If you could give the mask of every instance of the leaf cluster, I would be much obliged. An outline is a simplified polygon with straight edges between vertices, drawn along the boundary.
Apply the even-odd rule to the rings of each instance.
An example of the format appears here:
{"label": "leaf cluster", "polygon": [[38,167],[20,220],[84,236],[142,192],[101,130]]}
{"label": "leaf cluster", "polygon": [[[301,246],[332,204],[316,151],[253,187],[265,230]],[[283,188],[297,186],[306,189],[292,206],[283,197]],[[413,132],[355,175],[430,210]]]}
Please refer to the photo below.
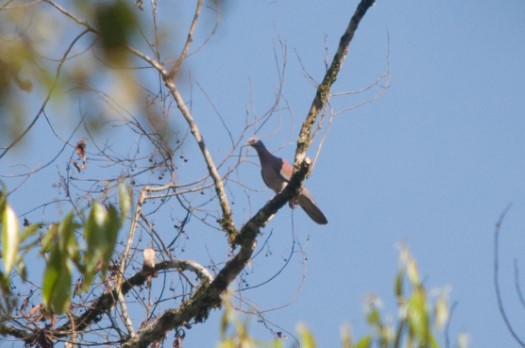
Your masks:
{"label": "leaf cluster", "polygon": [[[71,301],[72,289],[72,277],[75,268],[83,279],[82,284],[75,291],[86,291],[91,285],[96,275],[100,273],[103,280],[110,264],[119,231],[123,224],[130,208],[130,196],[123,183],[120,187],[120,210],[110,203],[107,207],[101,203],[94,201],[84,224],[71,211],[61,222],[50,224],[46,231],[42,232],[43,224],[29,224],[20,234],[19,229],[20,224],[14,211],[8,203],[4,194],[0,194],[0,214],[2,218],[2,235],[3,271],[0,275],[4,300],[10,296],[10,286],[9,273],[15,269],[25,278],[27,271],[24,261],[25,253],[40,242],[40,254],[45,261],[45,268],[42,285],[42,299],[45,309],[52,313],[61,314],[66,312]],[[82,228],[82,239],[77,232]],[[86,244],[83,249],[80,244]],[[31,241],[31,237],[37,237]],[[39,230],[41,235],[37,236]]]}

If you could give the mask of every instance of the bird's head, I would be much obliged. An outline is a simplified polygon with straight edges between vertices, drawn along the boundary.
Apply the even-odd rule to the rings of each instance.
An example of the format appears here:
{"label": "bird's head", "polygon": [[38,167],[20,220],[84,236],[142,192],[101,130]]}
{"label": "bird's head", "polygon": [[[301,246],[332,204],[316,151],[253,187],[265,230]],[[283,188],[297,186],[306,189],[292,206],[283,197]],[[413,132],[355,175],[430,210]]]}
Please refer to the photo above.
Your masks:
{"label": "bird's head", "polygon": [[246,144],[246,146],[251,146],[255,148],[265,147],[264,146],[264,145],[260,139],[258,137],[254,136],[250,138],[249,138]]}

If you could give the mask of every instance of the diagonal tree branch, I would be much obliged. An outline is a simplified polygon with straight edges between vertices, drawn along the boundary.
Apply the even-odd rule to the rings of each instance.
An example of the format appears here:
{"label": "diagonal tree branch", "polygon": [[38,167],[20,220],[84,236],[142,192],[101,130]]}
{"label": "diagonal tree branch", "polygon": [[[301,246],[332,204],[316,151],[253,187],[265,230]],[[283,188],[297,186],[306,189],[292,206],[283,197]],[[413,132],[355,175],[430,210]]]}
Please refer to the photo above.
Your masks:
{"label": "diagonal tree branch", "polygon": [[[200,277],[200,285],[188,300],[183,302],[178,308],[168,310],[150,322],[133,337],[124,342],[124,347],[144,347],[164,336],[166,332],[185,325],[190,322],[198,323],[206,320],[211,310],[221,307],[221,296],[249,262],[256,247],[256,239],[261,228],[265,226],[272,216],[300,191],[301,184],[310,170],[311,162],[305,155],[310,143],[311,130],[320,112],[324,108],[332,85],[335,81],[349,49],[349,45],[362,18],[373,4],[375,0],[361,0],[344,34],[341,38],[338,49],[331,64],[318,88],[310,109],[300,131],[294,164],[294,172],[287,187],[259,210],[238,232],[233,222],[231,209],[225,191],[224,183],[194,119],[170,74],[158,60],[153,59],[131,46],[126,47],[130,52],[150,64],[161,76],[171,95],[174,99],[199,147],[214,185],[222,212],[221,227],[228,233],[233,244],[239,246],[237,253],[230,259],[214,278],[203,268],[195,267],[186,262],[184,267],[188,267]],[[70,335],[73,328],[80,333],[94,323],[101,314],[110,310],[116,303],[118,293],[116,289],[102,295],[90,306],[88,310],[52,332],[53,336],[57,338]],[[120,286],[120,293],[125,294],[135,287],[145,283],[148,273],[141,271],[125,281]],[[27,342],[34,342],[42,332],[32,332],[26,337],[23,332],[15,331],[11,335],[22,338]],[[91,31],[97,33],[95,28],[66,12],[68,16]],[[167,261],[156,265],[156,271],[177,267]],[[0,325],[0,333],[10,332],[11,328]],[[51,0],[45,0],[57,7]]]}
{"label": "diagonal tree branch", "polygon": [[235,242],[240,248],[236,255],[227,262],[212,282],[202,284],[200,288],[192,295],[190,299],[182,304],[178,308],[168,310],[147,325],[122,346],[129,348],[145,347],[160,337],[164,337],[167,331],[175,329],[193,321],[198,323],[205,321],[211,310],[221,307],[221,296],[250,260],[256,246],[256,238],[260,229],[265,226],[271,217],[291,199],[299,193],[301,184],[309,170],[312,162],[306,158],[301,164],[298,171],[292,175],[290,182],[283,191],[278,194],[257,212],[242,228]]}
{"label": "diagonal tree branch", "polygon": [[230,242],[234,240],[238,233],[232,218],[232,211],[225,191],[224,184],[211,155],[205,143],[200,130],[177,87],[161,63],[131,46],[127,46],[128,50],[148,63],[158,71],[164,81],[166,86],[170,92],[190,129],[193,136],[197,142],[206,164],[209,173],[213,180],[216,192],[222,212],[222,219],[219,221],[223,230],[228,233]]}
{"label": "diagonal tree branch", "polygon": [[[144,347],[160,337],[164,337],[166,332],[184,325],[192,320],[198,323],[206,320],[211,310],[221,306],[221,296],[250,260],[256,246],[256,238],[260,228],[264,227],[271,217],[275,213],[300,191],[300,187],[310,168],[311,162],[305,155],[310,142],[310,135],[312,127],[319,113],[323,108],[332,85],[335,81],[348,51],[349,44],[353,37],[359,23],[374,0],[362,0],[352,18],[347,29],[341,38],[339,46],[331,65],[318,89],[310,110],[301,129],[296,153],[294,173],[288,185],[282,192],[278,194],[252,217],[243,227],[234,241],[240,248],[236,255],[226,263],[217,276],[211,284],[204,284],[195,292],[191,298],[176,309],[168,310],[137,333],[137,335],[124,344],[124,347]],[[199,133],[197,128],[191,128],[194,122],[189,111],[185,110],[185,105],[173,81],[165,78],[165,82],[190,126],[192,132],[200,146],[207,163],[209,154]],[[210,173],[214,179],[218,196],[221,201],[221,206],[225,212],[221,195],[222,183],[220,177],[215,182],[213,168],[209,168]],[[224,214],[224,218],[229,219],[230,215]],[[225,225],[229,221],[222,221],[224,229]]]}
{"label": "diagonal tree branch", "polygon": [[365,15],[368,9],[374,4],[375,0],[361,0],[349,23],[345,32],[340,39],[340,43],[330,66],[326,72],[322,82],[318,87],[316,94],[306,118],[302,125],[297,142],[297,147],[295,155],[294,166],[301,162],[304,158],[311,141],[310,137],[312,128],[315,123],[320,112],[324,107],[329,96],[331,87],[336,80],[343,63],[349,50],[350,43],[357,29],[359,24]]}
{"label": "diagonal tree branch", "polygon": [[[111,310],[118,300],[119,293],[116,288],[111,291],[103,294],[88,306],[89,309],[79,316],[70,316],[70,321],[55,329],[49,328],[29,331],[18,329],[8,325],[0,325],[0,335],[7,336],[13,336],[31,345],[38,341],[42,336],[58,338],[65,337],[71,335],[73,330],[77,333],[82,332],[98,319],[101,315]],[[207,269],[196,262],[192,260],[184,260],[170,260],[157,263],[153,269],[144,269],[134,275],[123,282],[120,288],[120,293],[122,296],[128,293],[132,288],[143,285],[147,281],[148,277],[158,272],[174,269],[180,272],[187,271],[193,272],[200,280],[202,284],[208,284],[212,283],[214,279]]]}

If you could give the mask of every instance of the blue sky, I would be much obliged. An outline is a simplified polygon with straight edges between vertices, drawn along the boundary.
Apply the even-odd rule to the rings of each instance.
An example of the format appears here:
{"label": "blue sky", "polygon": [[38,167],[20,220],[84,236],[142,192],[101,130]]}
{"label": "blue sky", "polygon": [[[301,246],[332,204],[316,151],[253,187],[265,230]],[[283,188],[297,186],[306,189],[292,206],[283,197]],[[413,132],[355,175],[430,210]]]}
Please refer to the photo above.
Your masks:
{"label": "blue sky", "polygon": [[[306,184],[330,222],[327,226],[316,226],[299,210],[292,212],[286,206],[267,226],[261,241],[270,236],[246,277],[253,285],[275,274],[294,247],[293,260],[280,275],[265,286],[241,293],[244,299],[257,303],[260,311],[283,307],[265,314],[268,320],[293,333],[299,320],[309,324],[321,348],[339,346],[339,327],[349,322],[357,336],[367,332],[361,303],[370,292],[383,298],[385,313],[397,314],[392,285],[398,266],[396,245],[406,243],[417,260],[427,288],[451,287],[450,301],[457,303],[449,330],[452,341],[463,330],[471,336],[471,347],[516,347],[498,312],[493,283],[493,244],[495,223],[507,203],[514,203],[502,228],[500,269],[503,300],[513,325],[522,327],[524,310],[514,288],[513,261],[524,269],[525,191],[525,2],[516,0],[488,2],[378,1],[362,21],[333,91],[342,92],[362,89],[390,69],[390,86],[380,99],[335,117],[313,172]],[[187,60],[185,68],[201,86],[236,137],[241,133],[246,112],[262,114],[271,104],[279,84],[273,49],[280,55],[279,39],[286,45],[287,53],[283,95],[287,104],[257,133],[273,152],[291,161],[298,129],[316,90],[304,75],[303,67],[316,81],[322,80],[326,45],[330,59],[357,3],[353,1],[279,1],[232,2],[226,6],[216,35],[201,51]],[[202,94],[193,87],[193,111],[212,154],[221,157],[229,151],[225,130]],[[248,200],[240,194],[234,197],[235,220],[239,224],[273,195],[264,188],[257,165],[245,163],[235,177],[253,189]],[[213,237],[196,229],[182,257],[204,260],[211,255],[224,260],[224,247],[217,247]],[[213,319],[204,325],[196,325],[187,334],[185,346],[212,346],[218,339],[218,321]],[[32,138],[19,153],[2,160],[2,167],[35,157],[31,150],[46,142],[46,127],[41,121]],[[56,195],[57,168],[46,170],[41,181],[30,180],[24,190]],[[382,91],[375,88],[370,92],[332,99],[335,112],[354,106]],[[190,173],[203,173],[196,149],[190,145],[184,150],[196,165],[185,168]],[[271,339],[271,334],[253,319],[251,326],[256,337]],[[13,198],[16,211],[28,211],[22,196]],[[156,217],[159,226],[170,226],[169,215]],[[303,265],[299,243],[308,259]],[[231,183],[232,193],[240,189]],[[315,143],[309,154],[315,155]]]}
{"label": "blue sky", "polygon": [[[299,210],[293,214],[296,232],[305,243],[308,259],[305,283],[293,305],[267,315],[291,331],[298,320],[311,325],[321,347],[337,346],[339,325],[349,321],[357,333],[363,333],[362,303],[367,293],[375,293],[384,298],[384,311],[396,314],[392,292],[397,263],[396,243],[405,242],[416,257],[428,288],[451,287],[450,302],[457,302],[450,329],[451,340],[461,331],[468,332],[474,347],[515,346],[498,313],[493,282],[493,240],[495,221],[508,202],[513,202],[502,233],[500,262],[503,300],[515,326],[521,325],[523,309],[519,304],[513,281],[513,259],[523,268],[524,187],[525,71],[525,4],[519,1],[460,2],[412,1],[386,2],[378,1],[362,22],[333,91],[339,92],[360,89],[374,81],[387,70],[387,57],[390,50],[390,88],[380,99],[336,118],[312,175],[307,184],[330,221],[327,227],[314,226]],[[288,55],[285,94],[294,116],[261,131],[266,143],[281,156],[293,159],[293,144],[279,150],[281,145],[294,138],[315,90],[305,78],[295,52],[311,75],[318,81],[322,78],[325,38],[331,56],[357,2],[320,2],[277,1],[239,4],[230,7],[216,41],[207,49],[216,50],[221,70],[214,64],[191,64],[198,79],[214,78],[204,83],[210,91],[228,81],[239,79],[234,87],[218,90],[213,95],[228,117],[242,113],[243,103],[233,102],[246,99],[248,77],[253,85],[254,103],[261,109],[271,101],[276,84],[272,49],[279,38],[287,45]],[[297,271],[275,280],[275,290],[262,288],[257,296],[271,307],[289,300],[298,286]],[[290,213],[286,208],[267,228],[273,231],[273,246],[282,245],[284,254],[290,235]],[[355,105],[371,96],[367,94],[334,99],[335,111]],[[267,192],[251,198],[262,203],[272,194]],[[284,235],[282,244],[276,240],[276,234]],[[253,185],[264,187],[257,176]]]}

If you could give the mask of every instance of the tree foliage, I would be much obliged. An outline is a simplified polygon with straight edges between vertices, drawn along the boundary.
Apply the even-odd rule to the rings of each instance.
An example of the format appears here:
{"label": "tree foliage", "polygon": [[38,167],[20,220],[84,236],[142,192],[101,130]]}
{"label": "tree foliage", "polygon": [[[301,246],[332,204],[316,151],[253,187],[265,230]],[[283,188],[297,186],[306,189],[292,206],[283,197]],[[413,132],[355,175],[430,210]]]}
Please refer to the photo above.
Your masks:
{"label": "tree foliage", "polygon": [[[385,314],[382,309],[382,300],[376,295],[370,295],[365,302],[365,319],[368,324],[369,333],[357,338],[353,337],[350,326],[343,326],[341,332],[341,347],[348,348],[390,347],[394,348],[407,347],[440,347],[439,340],[446,335],[445,330],[449,322],[450,315],[448,303],[448,294],[446,288],[429,291],[421,281],[416,261],[405,245],[400,248],[399,265],[399,271],[394,280],[394,293],[397,300],[397,314]],[[262,346],[283,347],[285,342],[282,336],[276,338],[275,342],[260,342],[249,335],[249,322],[240,320],[235,314],[230,300],[227,296],[224,301],[225,309],[221,325],[222,339],[221,347],[251,347]],[[305,348],[316,348],[315,335],[306,324],[300,323],[297,327],[299,341],[298,346]],[[467,334],[461,334],[457,340],[457,347],[464,348],[468,346],[468,338]]]}

